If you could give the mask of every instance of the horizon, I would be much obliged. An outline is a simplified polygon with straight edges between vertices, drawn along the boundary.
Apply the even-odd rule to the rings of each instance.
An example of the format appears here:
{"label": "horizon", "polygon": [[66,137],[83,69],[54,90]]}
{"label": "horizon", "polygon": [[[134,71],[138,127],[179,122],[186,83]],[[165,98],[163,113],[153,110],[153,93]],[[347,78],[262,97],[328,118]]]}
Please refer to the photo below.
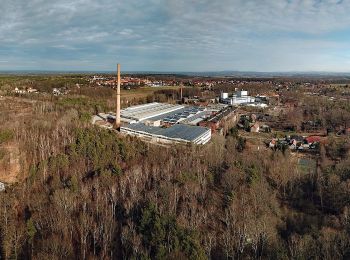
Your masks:
{"label": "horizon", "polygon": [[2,7],[4,11],[0,19],[0,71],[32,70],[65,71],[111,71],[117,62],[122,64],[125,71],[190,72],[213,72],[230,71],[280,73],[299,72],[350,73],[350,18],[348,14],[350,3],[342,0],[301,0],[297,1],[285,0],[278,1],[266,0],[261,1],[225,0],[219,2],[206,0],[200,3],[169,0],[162,2],[151,0],[142,1],[136,0],[120,3],[110,0],[77,0],[73,2],[66,0],[59,0],[53,3],[42,0],[4,0]]}
{"label": "horizon", "polygon": [[[349,76],[350,72],[342,71],[248,71],[238,70],[204,71],[172,71],[142,70],[129,70],[125,71],[121,70],[121,74],[176,74],[193,75],[197,74],[202,76],[206,74],[220,75],[225,76],[237,76],[240,74],[268,74],[273,76],[286,75],[311,75],[309,76],[317,75],[324,76],[322,75],[333,76],[331,75],[340,76]],[[85,73],[89,74],[96,73],[111,74],[115,74],[117,70],[52,70],[34,69],[8,70],[0,70],[0,75],[4,75],[9,74],[19,75],[22,73],[27,74],[31,73],[44,74],[56,74],[54,73],[61,74]]]}

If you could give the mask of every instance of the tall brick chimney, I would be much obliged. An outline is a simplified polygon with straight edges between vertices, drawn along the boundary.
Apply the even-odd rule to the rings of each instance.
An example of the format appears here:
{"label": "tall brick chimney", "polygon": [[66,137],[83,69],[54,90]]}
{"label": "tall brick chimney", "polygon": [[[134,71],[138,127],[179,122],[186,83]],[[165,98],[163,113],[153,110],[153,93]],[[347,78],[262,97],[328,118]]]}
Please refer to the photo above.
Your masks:
{"label": "tall brick chimney", "polygon": [[118,129],[120,128],[120,105],[121,107],[120,100],[120,64],[118,64],[117,67],[117,104],[116,115],[115,128]]}

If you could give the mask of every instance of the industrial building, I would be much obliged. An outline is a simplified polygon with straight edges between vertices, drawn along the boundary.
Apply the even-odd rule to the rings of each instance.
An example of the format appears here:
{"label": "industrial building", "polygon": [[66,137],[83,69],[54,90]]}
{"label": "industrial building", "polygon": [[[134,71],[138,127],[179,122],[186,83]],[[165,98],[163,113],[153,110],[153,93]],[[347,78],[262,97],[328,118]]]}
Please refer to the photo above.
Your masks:
{"label": "industrial building", "polygon": [[[197,126],[200,122],[212,116],[214,109],[207,110],[203,107],[186,106],[154,102],[147,104],[129,107],[120,111],[121,115],[120,116],[121,125],[120,130],[121,133],[140,137],[149,141],[167,143],[171,142],[178,143],[184,143],[205,144],[211,140],[211,131],[209,128]],[[112,112],[108,113],[100,113],[92,118],[94,124],[104,128],[111,128],[112,124],[116,119],[116,114]]]}
{"label": "industrial building", "polygon": [[236,94],[235,94],[230,97],[229,97],[228,93],[221,93],[220,101],[225,104],[232,105],[238,105],[247,104],[255,102],[255,98],[248,95],[248,91],[240,90],[242,91],[237,91]]}
{"label": "industrial building", "polygon": [[209,142],[211,138],[211,130],[205,127],[193,126],[182,124],[177,124],[168,128],[149,126],[139,123],[137,124],[131,124],[123,126],[120,129],[121,133],[123,133],[139,137],[151,141],[165,143],[191,143],[199,145],[203,145]]}
{"label": "industrial building", "polygon": [[211,138],[211,129],[206,127],[196,126],[202,121],[211,116],[214,110],[208,110],[204,107],[176,105],[156,102],[121,109],[120,104],[120,65],[118,64],[117,69],[118,73],[117,80],[117,106],[116,113],[100,113],[92,117],[92,123],[102,128],[112,129],[114,124],[114,128],[120,130],[121,133],[136,136],[152,142],[171,143],[191,143],[201,145],[208,143]]}
{"label": "industrial building", "polygon": [[[197,119],[197,123],[211,115],[212,111],[210,111],[203,107],[189,106],[176,105],[161,103],[154,102],[152,103],[134,106],[121,110],[120,120],[122,124],[131,124],[142,123],[149,126],[159,126],[166,125],[168,126],[184,122],[191,122],[194,126],[192,118]],[[116,117],[116,114],[112,112],[108,113],[101,113],[97,116],[107,121],[114,121]]]}
{"label": "industrial building", "polygon": [[121,120],[125,121],[129,121],[129,123],[135,123],[145,121],[145,120],[162,116],[165,114],[174,112],[184,108],[184,106],[180,105],[176,105],[160,103],[156,102],[152,103],[141,105],[131,107],[121,110]]}
{"label": "industrial building", "polygon": [[268,106],[268,104],[267,106],[268,101],[266,96],[261,96],[253,97],[248,95],[248,91],[240,90],[231,96],[230,97],[228,93],[221,93],[220,97],[220,101],[221,103],[233,106],[237,106],[242,105],[247,106],[251,106],[264,108]]}
{"label": "industrial building", "polygon": [[206,120],[199,123],[199,126],[207,127],[211,129],[212,133],[214,133],[218,132],[224,134],[225,129],[232,127],[237,120],[237,116],[235,107],[227,106],[222,109]]}

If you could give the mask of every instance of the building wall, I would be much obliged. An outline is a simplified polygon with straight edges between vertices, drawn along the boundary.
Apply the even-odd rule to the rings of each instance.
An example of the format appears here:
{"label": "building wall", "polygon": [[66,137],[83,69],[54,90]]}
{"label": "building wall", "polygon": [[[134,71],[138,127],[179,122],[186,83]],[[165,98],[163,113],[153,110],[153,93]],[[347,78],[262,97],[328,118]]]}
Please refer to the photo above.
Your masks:
{"label": "building wall", "polygon": [[237,94],[236,92],[237,97],[241,97],[248,96],[248,91],[240,90],[242,91],[237,91]]}
{"label": "building wall", "polygon": [[126,127],[121,127],[120,129],[121,133],[122,133],[138,137],[152,141],[164,143],[193,143],[199,145],[203,145],[207,143],[211,140],[211,130],[209,129],[203,134],[199,136],[194,140],[191,142],[187,140],[181,139],[170,138],[165,136],[151,134],[146,132],[133,130]]}

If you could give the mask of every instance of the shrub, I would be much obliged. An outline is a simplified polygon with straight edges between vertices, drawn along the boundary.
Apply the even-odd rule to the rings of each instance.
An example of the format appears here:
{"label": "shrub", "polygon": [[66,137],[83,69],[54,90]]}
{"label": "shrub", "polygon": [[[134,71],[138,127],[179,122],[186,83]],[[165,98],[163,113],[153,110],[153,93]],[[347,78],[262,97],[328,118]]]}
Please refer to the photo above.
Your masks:
{"label": "shrub", "polygon": [[10,130],[1,130],[0,133],[0,144],[7,142],[13,139],[14,137],[14,135],[12,131]]}

